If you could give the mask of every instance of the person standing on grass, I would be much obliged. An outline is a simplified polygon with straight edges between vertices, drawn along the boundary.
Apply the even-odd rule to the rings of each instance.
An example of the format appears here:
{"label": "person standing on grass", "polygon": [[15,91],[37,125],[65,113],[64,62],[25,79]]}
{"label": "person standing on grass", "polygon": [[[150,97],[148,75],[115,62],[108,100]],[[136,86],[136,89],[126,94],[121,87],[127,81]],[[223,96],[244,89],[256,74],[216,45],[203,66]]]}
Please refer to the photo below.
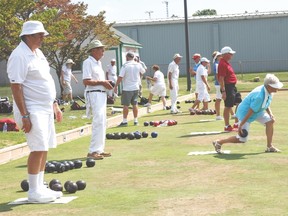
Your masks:
{"label": "person standing on grass", "polygon": [[122,67],[119,74],[117,81],[114,88],[114,91],[116,91],[118,85],[123,81],[123,86],[121,98],[121,103],[123,106],[123,119],[121,123],[117,126],[128,126],[128,119],[127,119],[129,111],[129,105],[131,104],[133,106],[134,126],[138,125],[138,101],[139,89],[140,74],[143,74],[145,71],[141,64],[135,61],[134,60],[134,53],[129,51],[126,55],[126,62]]}
{"label": "person standing on grass", "polygon": [[44,186],[44,172],[47,159],[48,149],[56,147],[56,135],[54,123],[54,113],[57,122],[62,121],[62,113],[58,105],[56,98],[56,93],[55,84],[50,72],[50,67],[48,62],[40,49],[42,43],[45,37],[49,34],[44,28],[43,24],[38,21],[28,21],[23,24],[22,31],[20,35],[21,41],[19,45],[13,50],[8,60],[7,71],[11,86],[14,101],[13,104],[14,117],[17,124],[24,131],[30,151],[27,164],[29,185],[28,198],[28,202],[33,202],[42,203],[51,202],[63,195],[62,192],[53,191]]}
{"label": "person standing on grass", "polygon": [[221,49],[222,58],[221,59],[218,66],[218,80],[220,85],[220,89],[225,106],[223,114],[225,124],[224,131],[232,131],[233,129],[231,125],[229,123],[230,113],[232,108],[233,108],[235,101],[235,96],[237,92],[236,86],[235,86],[237,82],[237,78],[235,73],[230,63],[231,59],[232,60],[233,56],[236,52],[231,49],[230,47],[226,46]]}
{"label": "person standing on grass", "polygon": [[265,152],[279,152],[281,151],[272,145],[275,118],[274,117],[270,105],[272,101],[273,94],[283,87],[283,85],[275,75],[271,74],[267,74],[264,80],[264,85],[259,86],[250,92],[239,105],[237,110],[236,115],[239,120],[238,131],[238,135],[214,141],[213,140],[213,145],[217,153],[221,154],[222,152],[221,148],[223,144],[230,143],[244,143],[248,141],[248,136],[243,137],[242,129],[246,129],[249,133],[250,124],[255,121],[257,121],[265,126],[267,142],[267,148]]}
{"label": "person standing on grass", "polygon": [[[116,61],[115,59],[111,59],[110,63],[107,67],[106,75],[106,79],[109,80],[113,81],[115,84],[117,80],[117,72]],[[114,94],[113,89],[108,91],[108,96],[111,97],[118,97],[117,93],[115,93]]]}
{"label": "person standing on grass", "polygon": [[195,101],[192,107],[192,108],[189,109],[190,113],[193,112],[195,113],[196,112],[195,108],[198,107],[201,102],[203,102],[203,110],[208,110],[208,104],[210,100],[210,96],[208,92],[209,90],[210,92],[210,86],[209,86],[207,78],[209,73],[210,73],[211,68],[210,67],[210,62],[207,58],[203,57],[202,57],[200,61],[201,62],[199,67],[197,68],[196,75],[196,83],[198,91],[198,97]]}
{"label": "person standing on grass", "polygon": [[88,46],[88,50],[89,56],[83,63],[83,83],[86,87],[85,91],[86,107],[86,113],[88,118],[90,117],[91,111],[93,116],[92,125],[92,133],[91,140],[87,157],[92,158],[96,160],[101,160],[105,157],[110,157],[111,153],[104,151],[105,147],[106,125],[106,113],[107,97],[106,90],[110,90],[114,88],[112,86],[109,81],[110,80],[106,80],[105,73],[102,68],[102,65],[100,60],[104,54],[104,45],[98,40],[92,40]]}
{"label": "person standing on grass", "polygon": [[220,52],[216,51],[212,53],[213,61],[213,67],[214,77],[215,81],[214,82],[216,93],[215,109],[216,113],[216,120],[223,120],[223,118],[220,114],[220,106],[222,98],[222,95],[220,91],[220,87],[218,79],[218,66],[219,62],[222,57],[222,54]]}
{"label": "person standing on grass", "polygon": [[176,114],[180,112],[177,108],[177,100],[179,88],[178,80],[179,78],[179,63],[181,62],[182,56],[178,53],[174,55],[173,60],[169,65],[167,74],[169,87],[170,91],[171,101],[171,109],[170,113],[172,114]]}
{"label": "person standing on grass", "polygon": [[139,54],[136,54],[134,60],[140,64],[144,70],[144,73],[140,73],[140,78],[139,89],[139,93],[138,93],[141,98],[142,96],[142,89],[143,91],[142,82],[143,74],[147,71],[147,67],[145,63],[142,61],[141,60]]}
{"label": "person standing on grass", "polygon": [[[192,58],[195,63],[194,64],[193,69],[190,69],[190,73],[195,79],[195,98],[197,101],[198,95],[197,83],[196,76],[197,70],[201,63],[200,58],[201,60],[201,55],[199,53],[195,53]],[[199,107],[199,103],[197,107],[198,109]]]}
{"label": "person standing on grass", "polygon": [[73,60],[72,59],[68,59],[64,65],[62,66],[61,75],[61,82],[63,89],[62,98],[64,102],[70,102],[71,105],[73,102],[72,90],[71,83],[71,79],[72,77],[77,84],[78,82],[78,81],[74,75],[72,73],[72,65],[75,64]]}
{"label": "person standing on grass", "polygon": [[166,110],[166,97],[165,99],[166,93],[166,87],[165,83],[164,74],[160,71],[160,67],[157,65],[153,65],[152,68],[154,72],[154,74],[153,78],[148,76],[146,76],[146,79],[150,81],[153,81],[154,83],[153,87],[151,88],[148,100],[148,103],[144,104],[144,107],[146,107],[150,108],[151,106],[152,99],[153,95],[155,95],[160,96],[163,104],[163,110]]}

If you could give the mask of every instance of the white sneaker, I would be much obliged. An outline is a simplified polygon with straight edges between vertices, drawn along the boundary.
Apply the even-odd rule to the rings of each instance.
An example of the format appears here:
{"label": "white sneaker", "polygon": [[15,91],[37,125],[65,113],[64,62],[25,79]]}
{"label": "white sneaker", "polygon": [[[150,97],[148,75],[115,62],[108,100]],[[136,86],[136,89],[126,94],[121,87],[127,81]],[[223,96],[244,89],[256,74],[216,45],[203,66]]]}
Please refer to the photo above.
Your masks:
{"label": "white sneaker", "polygon": [[163,110],[166,110],[166,106],[163,106]]}
{"label": "white sneaker", "polygon": [[28,200],[29,202],[42,203],[47,203],[52,202],[56,200],[56,197],[55,196],[48,193],[42,190],[37,190],[39,191],[29,192],[28,193]]}
{"label": "white sneaker", "polygon": [[44,187],[42,188],[41,189],[41,190],[48,194],[50,194],[56,197],[56,199],[61,198],[63,195],[64,194],[60,191],[56,191],[52,190],[49,188]]}
{"label": "white sneaker", "polygon": [[216,120],[223,120],[223,117],[222,116],[218,116],[217,115]]}
{"label": "white sneaker", "polygon": [[149,103],[147,103],[142,106],[146,107],[150,107],[152,105]]}

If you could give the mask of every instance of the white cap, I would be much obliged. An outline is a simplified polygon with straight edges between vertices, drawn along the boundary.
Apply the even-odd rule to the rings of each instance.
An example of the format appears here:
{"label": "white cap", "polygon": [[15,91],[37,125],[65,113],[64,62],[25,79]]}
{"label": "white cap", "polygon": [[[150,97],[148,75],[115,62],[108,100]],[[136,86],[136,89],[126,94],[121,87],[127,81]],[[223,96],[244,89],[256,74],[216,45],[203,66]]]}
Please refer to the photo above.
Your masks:
{"label": "white cap", "polygon": [[88,51],[89,51],[94,48],[103,47],[104,47],[106,46],[102,44],[101,41],[97,40],[93,40],[89,43],[88,47]]}
{"label": "white cap", "polygon": [[117,61],[113,58],[112,60],[111,58],[111,62],[115,62]]}
{"label": "white cap", "polygon": [[72,59],[68,59],[66,62],[66,64],[72,63],[70,64],[75,64],[75,63]]}
{"label": "white cap", "polygon": [[205,62],[209,63],[210,62],[206,57],[202,57],[200,60],[201,62]]}
{"label": "white cap", "polygon": [[283,87],[283,83],[281,83],[277,77],[273,74],[267,74],[264,80],[264,85],[268,85],[272,87],[272,88],[279,89]]}
{"label": "white cap", "polygon": [[184,56],[182,56],[178,53],[176,53],[173,58],[174,59],[178,58],[182,58]]}
{"label": "white cap", "polygon": [[226,46],[221,49],[221,54],[225,54],[230,53],[230,54],[234,54],[237,53],[230,48],[232,47]]}
{"label": "white cap", "polygon": [[24,35],[30,35],[38,33],[44,33],[44,36],[46,36],[50,34],[45,30],[43,25],[42,22],[38,21],[27,21],[23,24],[22,31],[19,36],[20,37]]}

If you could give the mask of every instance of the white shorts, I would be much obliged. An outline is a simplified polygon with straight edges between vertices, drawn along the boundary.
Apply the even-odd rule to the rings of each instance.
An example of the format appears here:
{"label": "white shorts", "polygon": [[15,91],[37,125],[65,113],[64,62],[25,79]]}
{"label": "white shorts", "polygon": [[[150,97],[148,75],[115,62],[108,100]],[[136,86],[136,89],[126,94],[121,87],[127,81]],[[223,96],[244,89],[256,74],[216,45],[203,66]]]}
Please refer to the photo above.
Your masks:
{"label": "white shorts", "polygon": [[[31,130],[29,133],[25,133],[27,141],[27,145],[28,145],[31,152],[36,151],[48,151],[49,148],[55,148],[57,144],[56,139],[56,135],[54,121],[54,114],[40,113],[30,113],[30,119],[32,126]],[[23,126],[21,113],[17,112],[14,112],[14,117],[16,122],[20,129]]]}
{"label": "white shorts", "polygon": [[222,95],[220,89],[220,85],[215,85],[216,93],[216,99],[222,99]]}
{"label": "white shorts", "polygon": [[210,96],[208,92],[206,87],[204,86],[199,86],[195,88],[198,88],[198,96],[197,100],[199,100],[200,102],[204,102],[202,101],[206,102],[210,101]]}
{"label": "white shorts", "polygon": [[153,95],[162,96],[160,97],[166,96],[166,87],[162,85],[155,85],[151,88],[151,92]]}
{"label": "white shorts", "polygon": [[[256,119],[256,121],[263,125],[264,125],[268,122],[272,120],[268,114],[266,113],[264,113],[264,114]],[[246,129],[248,133],[248,134],[245,138],[241,137],[237,134],[236,137],[237,139],[238,137],[239,141],[243,142],[247,142],[248,140],[249,133],[250,123],[246,122],[242,127],[242,129]],[[242,122],[239,120],[238,124],[239,124]]]}

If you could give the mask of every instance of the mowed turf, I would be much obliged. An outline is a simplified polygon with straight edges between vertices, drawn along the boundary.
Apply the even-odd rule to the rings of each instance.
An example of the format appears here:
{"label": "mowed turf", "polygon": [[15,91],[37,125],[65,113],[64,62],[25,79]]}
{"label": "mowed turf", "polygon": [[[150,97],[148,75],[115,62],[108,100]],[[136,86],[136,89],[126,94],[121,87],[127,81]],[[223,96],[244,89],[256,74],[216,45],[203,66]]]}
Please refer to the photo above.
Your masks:
{"label": "mowed turf", "polygon": [[[139,126],[131,126],[120,128],[111,128],[106,132],[124,132],[145,131],[149,132],[149,138],[137,140],[106,140],[106,151],[112,152],[112,157],[96,162],[96,166],[87,169],[84,162],[90,140],[90,136],[60,145],[55,149],[49,151],[49,160],[72,160],[80,158],[84,163],[82,169],[72,170],[59,174],[46,174],[44,179],[48,182],[55,178],[60,180],[63,184],[68,180],[76,181],[81,179],[87,182],[86,190],[76,192],[77,199],[67,204],[34,204],[14,206],[8,206],[7,203],[16,199],[27,196],[25,192],[21,192],[20,183],[26,176],[26,157],[0,166],[0,186],[1,190],[0,203],[0,211],[1,215],[84,215],[144,215],[228,215],[287,215],[288,209],[287,203],[288,171],[287,166],[288,162],[287,131],[287,91],[281,91],[275,95],[272,104],[272,109],[277,121],[275,125],[274,138],[274,145],[281,149],[282,153],[264,153],[266,145],[265,128],[256,122],[251,125],[249,141],[245,144],[228,144],[223,147],[224,150],[232,150],[230,155],[218,155],[186,156],[190,151],[210,151],[214,150],[211,143],[215,139],[235,134],[234,132],[215,135],[195,136],[189,136],[190,132],[219,131],[223,130],[223,121],[214,121],[215,116],[206,115],[196,116],[190,116],[187,110],[191,104],[180,103],[183,114],[171,115],[166,111],[158,111],[147,115],[139,119]],[[164,127],[143,127],[143,121],[164,120],[173,118],[179,122],[176,126]],[[153,130],[158,132],[158,138],[151,138],[150,134]],[[205,123],[199,120],[212,120]],[[209,103],[211,109],[214,103]],[[64,193],[65,197],[71,195]]]}

